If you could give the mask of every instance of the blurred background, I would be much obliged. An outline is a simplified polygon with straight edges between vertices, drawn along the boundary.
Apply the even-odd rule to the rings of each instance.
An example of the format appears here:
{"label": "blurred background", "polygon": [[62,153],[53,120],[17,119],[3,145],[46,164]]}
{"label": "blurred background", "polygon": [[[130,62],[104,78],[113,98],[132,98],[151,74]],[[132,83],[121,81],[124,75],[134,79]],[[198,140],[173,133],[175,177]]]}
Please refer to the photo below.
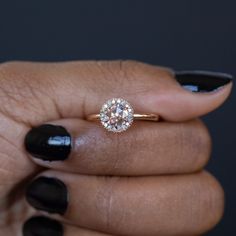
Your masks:
{"label": "blurred background", "polygon": [[[176,1],[166,0],[101,0],[97,1],[93,0],[42,0],[38,1],[26,0],[0,0],[0,62],[12,60],[55,61],[91,59],[133,59],[174,68],[180,70],[197,69],[224,72],[236,75],[236,1],[230,0],[180,0]],[[224,106],[213,113],[204,118],[211,132],[214,144],[212,158],[208,166],[209,170],[217,177],[224,187],[226,194],[226,211],[223,219],[216,228],[207,234],[209,236],[236,235],[235,219],[236,215],[236,193],[235,189],[236,171],[235,141],[236,101],[236,95],[234,91],[230,98]]]}

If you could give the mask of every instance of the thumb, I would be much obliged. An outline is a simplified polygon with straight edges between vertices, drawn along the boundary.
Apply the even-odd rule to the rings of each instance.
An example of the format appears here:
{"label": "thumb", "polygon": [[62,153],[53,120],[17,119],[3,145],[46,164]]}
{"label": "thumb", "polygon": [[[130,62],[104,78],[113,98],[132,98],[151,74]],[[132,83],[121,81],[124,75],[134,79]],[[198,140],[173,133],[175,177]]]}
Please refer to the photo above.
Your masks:
{"label": "thumb", "polygon": [[[60,78],[61,73],[61,82],[57,83],[57,88],[53,90],[58,94],[52,94],[53,95],[61,114],[65,117],[78,117],[83,118],[92,113],[98,113],[102,105],[109,99],[116,97],[120,97],[130,102],[136,113],[156,113],[160,115],[162,119],[169,121],[183,121],[195,118],[208,113],[220,106],[226,100],[230,93],[232,86],[232,76],[227,74],[198,71],[184,71],[175,73],[168,69],[143,63],[132,61],[111,61],[89,62],[77,62],[58,65],[55,77]],[[69,88],[66,90],[60,85],[65,83],[65,77],[70,79]],[[60,103],[63,94],[64,102]],[[49,71],[51,67],[47,67]],[[80,93],[78,99],[78,91]]]}
{"label": "thumb", "polygon": [[[232,76],[226,74],[196,71],[179,72],[175,73],[171,70],[162,67],[154,66],[143,63],[132,61],[81,61],[77,62],[57,63],[33,63],[25,62],[11,63],[1,67],[0,74],[6,81],[7,86],[3,88],[6,93],[12,94],[12,100],[7,104],[17,104],[17,109],[12,109],[10,105],[7,113],[25,123],[34,126],[49,120],[55,120],[63,118],[86,118],[89,114],[99,113],[101,107],[108,99],[120,97],[128,101],[134,109],[134,113],[154,113],[160,115],[163,120],[170,121],[183,121],[195,118],[208,113],[220,106],[226,100],[230,93],[232,86]],[[4,101],[0,100],[0,107],[5,107]],[[12,91],[14,87],[14,95]]]}
{"label": "thumb", "polygon": [[[131,61],[123,61],[117,69],[117,62],[99,62],[103,72],[102,77],[93,84],[89,91],[95,91],[94,94],[87,95],[87,102],[85,115],[98,112],[102,104],[108,99],[115,97],[120,97],[129,101],[135,109],[135,113],[157,113],[164,120],[178,122],[193,119],[206,114],[219,107],[228,97],[232,88],[232,76],[228,74],[205,71],[186,71],[174,72],[166,68],[150,65],[143,63]],[[87,74],[89,78],[92,75]]]}
{"label": "thumb", "polygon": [[[198,117],[206,114],[214,110],[220,106],[228,97],[231,91],[233,83],[232,84],[233,77],[232,75],[221,73],[205,71],[180,71],[173,74],[174,78],[173,85],[166,88],[166,92],[157,97],[153,102],[155,102],[160,114],[165,120],[174,121],[182,121]],[[177,86],[174,85],[175,82],[178,82]]]}

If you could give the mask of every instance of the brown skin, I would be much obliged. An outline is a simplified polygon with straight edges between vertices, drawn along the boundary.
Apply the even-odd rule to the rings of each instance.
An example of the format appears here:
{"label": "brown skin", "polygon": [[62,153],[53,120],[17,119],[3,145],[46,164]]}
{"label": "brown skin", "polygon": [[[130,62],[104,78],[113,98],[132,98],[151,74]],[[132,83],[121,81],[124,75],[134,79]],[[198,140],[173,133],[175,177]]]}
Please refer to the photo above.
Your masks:
{"label": "brown skin", "polygon": [[[136,236],[177,235],[200,235],[215,226],[222,216],[224,205],[224,195],[222,189],[214,177],[202,170],[209,159],[211,148],[210,138],[205,126],[196,118],[215,109],[223,103],[228,96],[232,87],[231,83],[218,91],[208,94],[194,94],[184,90],[175,80],[172,72],[168,69],[131,61],[109,62],[33,63],[7,63],[0,65],[0,215],[0,230],[3,235],[21,235],[21,228],[25,220],[37,213],[24,199],[24,186],[37,175],[57,177],[66,183],[70,196],[69,208],[64,216],[51,216],[64,222],[66,236],[81,235],[85,236],[120,235]],[[47,163],[35,159],[28,155],[24,148],[24,137],[31,127],[44,123],[54,123],[64,125],[72,135],[74,142],[72,153],[68,161]],[[84,120],[85,116],[92,113],[97,113],[104,102],[111,97],[121,97],[129,101],[137,112],[158,113],[163,119],[162,123],[144,122],[136,123],[127,131],[118,135],[106,132],[98,123],[92,123]],[[51,168],[45,172],[45,167]]]}
{"label": "brown skin", "polygon": [[108,132],[95,122],[93,123],[77,119],[65,119],[49,123],[64,126],[69,131],[73,138],[74,144],[69,159],[63,162],[44,162],[39,159],[33,160],[41,165],[51,168],[69,172],[73,172],[81,174],[106,175],[129,176],[142,176],[166,174],[191,173],[200,170],[204,167],[210,156],[211,140],[208,132],[203,123],[199,120],[193,120],[186,122],[175,123],[165,122],[156,123],[143,121],[135,122],[129,130],[121,134],[116,134]]}

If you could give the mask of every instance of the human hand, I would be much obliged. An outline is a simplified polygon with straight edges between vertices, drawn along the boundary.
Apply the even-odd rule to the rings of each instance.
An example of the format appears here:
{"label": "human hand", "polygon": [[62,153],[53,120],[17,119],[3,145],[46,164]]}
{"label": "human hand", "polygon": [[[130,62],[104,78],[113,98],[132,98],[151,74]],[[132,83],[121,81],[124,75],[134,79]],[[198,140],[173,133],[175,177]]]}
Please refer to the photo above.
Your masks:
{"label": "human hand", "polygon": [[[5,63],[0,66],[0,161],[0,196],[1,216],[0,227],[2,235],[22,235],[21,229],[24,224],[24,235],[72,236],[77,235],[87,236],[108,235],[148,236],[157,235],[199,235],[213,227],[220,219],[223,213],[224,199],[222,188],[212,175],[202,170],[210,157],[211,141],[207,130],[198,117],[211,111],[220,106],[229,95],[232,85],[228,76],[187,76],[179,74],[177,78],[182,85],[197,84],[200,90],[208,90],[208,92],[193,93],[183,89],[176,80],[172,71],[162,68],[131,61],[115,61],[111,62],[31,63]],[[158,113],[164,121],[158,123],[141,121],[135,122],[129,130],[118,134],[107,132],[99,123],[86,121],[86,115],[98,112],[102,105],[108,98],[121,97],[129,101],[138,113]],[[26,191],[28,201],[24,200],[25,186],[31,182]]]}

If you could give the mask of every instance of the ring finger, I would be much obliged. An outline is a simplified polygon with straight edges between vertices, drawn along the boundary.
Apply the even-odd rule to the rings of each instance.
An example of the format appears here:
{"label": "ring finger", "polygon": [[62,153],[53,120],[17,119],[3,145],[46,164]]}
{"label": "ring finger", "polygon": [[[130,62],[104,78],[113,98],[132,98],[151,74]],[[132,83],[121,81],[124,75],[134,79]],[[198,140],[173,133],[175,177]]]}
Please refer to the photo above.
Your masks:
{"label": "ring finger", "polygon": [[58,172],[54,171],[46,171],[43,175],[32,182],[27,191],[27,198],[29,203],[38,210],[61,214],[59,220],[81,227],[102,232],[118,235],[141,236],[146,235],[150,236],[155,235],[195,235],[200,234],[208,230],[218,222],[222,215],[223,209],[223,192],[219,184],[212,176],[205,172],[187,175],[148,177],[104,177],[84,176]]}
{"label": "ring finger", "polygon": [[56,220],[53,220],[47,217],[43,216],[33,216],[24,223],[23,228],[23,235],[31,235],[29,236],[35,235],[56,236],[111,236],[110,234],[106,234],[77,227],[66,224],[63,224]]}

